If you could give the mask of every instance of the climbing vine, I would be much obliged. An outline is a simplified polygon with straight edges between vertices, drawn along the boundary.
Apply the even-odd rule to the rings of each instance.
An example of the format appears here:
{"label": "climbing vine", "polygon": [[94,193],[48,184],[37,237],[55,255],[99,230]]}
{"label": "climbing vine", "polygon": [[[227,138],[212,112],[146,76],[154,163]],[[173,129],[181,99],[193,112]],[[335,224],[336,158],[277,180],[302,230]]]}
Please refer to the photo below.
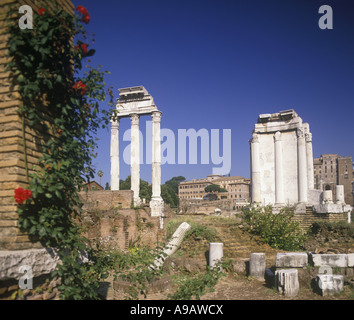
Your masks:
{"label": "climbing vine", "polygon": [[[10,37],[8,42],[10,62],[8,68],[13,77],[13,83],[17,86],[23,102],[18,112],[22,120],[24,157],[29,190],[15,189],[15,199],[18,204],[19,227],[44,246],[56,248],[61,261],[52,275],[61,277],[61,299],[97,299],[98,281],[105,276],[103,269],[98,270],[95,263],[81,263],[82,252],[86,253],[93,262],[98,256],[83,236],[75,219],[80,214],[82,205],[77,193],[82,189],[85,179],[93,177],[94,171],[91,164],[96,144],[95,137],[100,124],[108,125],[111,111],[101,110],[100,103],[109,99],[109,105],[113,104],[112,90],[106,88],[104,77],[107,72],[91,67],[88,60],[95,52],[84,27],[90,20],[90,13],[82,6],[76,7],[76,14],[72,15],[61,9],[55,0],[47,1],[49,7],[43,7],[33,14],[33,29],[20,29],[18,23],[18,9],[15,5],[9,13],[9,23]],[[29,170],[26,143],[28,133],[43,137],[41,155],[34,170]]]}

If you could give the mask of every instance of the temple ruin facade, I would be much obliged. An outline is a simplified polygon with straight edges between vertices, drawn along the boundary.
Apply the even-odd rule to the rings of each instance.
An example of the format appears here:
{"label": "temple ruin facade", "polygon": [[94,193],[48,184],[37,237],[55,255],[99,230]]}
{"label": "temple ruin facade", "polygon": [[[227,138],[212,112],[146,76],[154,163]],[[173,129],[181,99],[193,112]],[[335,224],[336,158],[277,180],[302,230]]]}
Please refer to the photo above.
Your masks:
{"label": "temple ruin facade", "polygon": [[310,207],[317,213],[343,213],[351,211],[351,206],[347,205],[344,200],[343,186],[337,184],[335,200],[331,190],[315,190],[314,165],[312,139],[309,124],[304,122],[295,110],[291,109],[277,113],[259,115],[257,122],[254,127],[250,141],[251,161],[251,202],[260,205],[271,205],[277,208],[296,205],[298,211],[305,210]]}
{"label": "temple ruin facade", "polygon": [[111,125],[111,146],[110,150],[111,164],[111,190],[119,190],[119,123],[122,118],[130,118],[131,122],[131,189],[134,193],[134,206],[138,206],[142,203],[139,196],[140,184],[140,162],[139,121],[141,116],[148,115],[152,115],[152,197],[150,202],[151,216],[161,216],[163,212],[164,204],[161,194],[161,141],[160,130],[161,116],[162,112],[158,110],[152,97],[143,86],[139,86],[119,89],[120,98],[117,101],[116,109],[118,113],[112,118]]}

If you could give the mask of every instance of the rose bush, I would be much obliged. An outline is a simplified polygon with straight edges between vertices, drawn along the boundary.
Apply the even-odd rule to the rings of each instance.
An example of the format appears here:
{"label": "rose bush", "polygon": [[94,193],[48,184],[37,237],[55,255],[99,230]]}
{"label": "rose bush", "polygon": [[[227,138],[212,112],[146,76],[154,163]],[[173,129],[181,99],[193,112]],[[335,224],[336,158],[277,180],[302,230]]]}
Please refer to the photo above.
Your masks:
{"label": "rose bush", "polygon": [[[49,0],[52,6],[39,9],[33,20],[34,29],[21,30],[18,26],[18,20],[14,19],[18,14],[18,7],[15,2],[8,16],[10,36],[8,42],[9,61],[8,70],[13,76],[13,85],[17,86],[23,102],[19,109],[19,114],[22,119],[22,126],[25,164],[28,182],[28,189],[16,188],[14,199],[18,203],[19,227],[44,246],[56,248],[61,261],[52,275],[61,278],[60,292],[63,299],[97,299],[97,290],[100,280],[105,274],[96,267],[101,264],[78,264],[82,251],[87,252],[91,261],[97,261],[97,252],[83,236],[82,231],[75,221],[81,211],[82,204],[77,192],[84,188],[84,182],[93,177],[92,159],[95,155],[96,135],[98,128],[109,123],[112,110],[101,110],[99,102],[107,99],[104,77],[105,72],[91,66],[83,67],[82,60],[95,53],[94,49],[88,50],[88,43],[83,43],[80,39],[87,41],[87,34],[83,25],[91,19],[88,11],[82,6],[77,7],[78,14],[72,15],[62,10],[60,3],[55,0]],[[34,172],[28,173],[26,147],[26,126],[41,134],[45,141]],[[109,89],[110,103],[113,107],[113,92]]]}

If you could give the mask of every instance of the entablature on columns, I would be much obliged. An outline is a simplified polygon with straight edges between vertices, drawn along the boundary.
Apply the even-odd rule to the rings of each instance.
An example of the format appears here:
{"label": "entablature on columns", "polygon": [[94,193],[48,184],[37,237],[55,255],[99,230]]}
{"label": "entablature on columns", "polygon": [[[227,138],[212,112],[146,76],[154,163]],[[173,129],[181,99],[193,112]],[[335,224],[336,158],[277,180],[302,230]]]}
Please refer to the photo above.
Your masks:
{"label": "entablature on columns", "polygon": [[147,91],[143,86],[138,86],[136,87],[132,87],[120,89],[119,90],[120,99],[119,97],[117,100],[116,108],[118,112],[116,117],[121,118],[128,117],[132,114],[136,114],[140,116],[145,115],[150,115],[157,111],[159,111],[154,102],[153,98]]}

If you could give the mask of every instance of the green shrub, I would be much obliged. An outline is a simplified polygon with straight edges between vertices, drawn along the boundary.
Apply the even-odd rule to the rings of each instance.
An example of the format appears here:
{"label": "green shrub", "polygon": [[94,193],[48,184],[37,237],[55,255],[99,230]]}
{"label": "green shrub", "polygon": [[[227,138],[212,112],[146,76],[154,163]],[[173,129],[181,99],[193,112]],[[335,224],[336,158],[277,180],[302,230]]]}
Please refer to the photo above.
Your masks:
{"label": "green shrub", "polygon": [[168,295],[168,298],[172,300],[190,300],[194,298],[197,300],[199,300],[201,296],[208,292],[212,291],[217,283],[220,277],[225,275],[222,270],[222,265],[220,262],[220,265],[213,268],[208,267],[205,273],[201,273],[194,276],[187,276],[185,275],[177,280],[176,281],[178,288],[176,292],[172,295]]}
{"label": "green shrub", "polygon": [[263,207],[257,206],[251,206],[243,208],[243,218],[246,223],[246,230],[252,234],[258,237],[261,242],[266,243],[272,247],[277,249],[288,250],[297,250],[301,248],[304,242],[305,238],[301,230],[298,222],[293,221],[294,209],[289,207],[281,209],[279,213],[273,213],[273,209],[271,205]]}
{"label": "green shrub", "polygon": [[[216,238],[216,229],[212,228],[199,224],[195,222],[185,221],[191,225],[191,229],[186,233],[185,238],[186,239],[195,238],[193,239],[203,240],[201,239],[206,240],[209,242],[214,242]],[[166,235],[169,240],[182,222],[180,219],[175,219],[177,220],[172,220],[167,224],[166,229]]]}

